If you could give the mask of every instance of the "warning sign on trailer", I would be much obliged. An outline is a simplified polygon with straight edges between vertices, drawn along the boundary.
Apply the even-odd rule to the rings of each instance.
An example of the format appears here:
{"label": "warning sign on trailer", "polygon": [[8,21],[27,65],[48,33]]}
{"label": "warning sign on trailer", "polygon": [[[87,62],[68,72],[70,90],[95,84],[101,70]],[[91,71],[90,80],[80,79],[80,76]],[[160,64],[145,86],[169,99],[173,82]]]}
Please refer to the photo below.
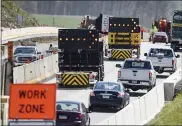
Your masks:
{"label": "warning sign on trailer", "polygon": [[11,84],[10,87],[10,94],[9,113],[9,119],[44,119],[55,120],[56,114],[56,107],[55,109],[56,103],[56,84],[15,84]]}

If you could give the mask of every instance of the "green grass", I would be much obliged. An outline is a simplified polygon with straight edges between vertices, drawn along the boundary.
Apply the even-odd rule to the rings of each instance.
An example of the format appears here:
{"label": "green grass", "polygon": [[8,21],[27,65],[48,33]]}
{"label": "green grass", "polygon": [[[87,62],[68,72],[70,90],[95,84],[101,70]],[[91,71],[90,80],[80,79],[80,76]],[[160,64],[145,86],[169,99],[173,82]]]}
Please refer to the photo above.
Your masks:
{"label": "green grass", "polygon": [[160,113],[160,114],[156,116],[156,118],[152,120],[152,121],[147,124],[148,125],[182,125],[182,91],[181,91],[174,100],[174,101],[171,102],[166,105]]}
{"label": "green grass", "polygon": [[[15,2],[11,1],[9,1],[3,0],[2,3],[1,17],[2,27],[10,27],[14,28],[19,27],[25,27],[34,26],[38,26],[38,23],[36,19],[32,17],[25,11],[18,6]],[[23,17],[23,23],[20,25],[18,24],[17,19],[18,14],[22,15]]]}
{"label": "green grass", "polygon": [[44,24],[49,26],[53,26],[53,23],[55,27],[56,26],[66,28],[77,28],[79,25],[83,17],[81,16],[70,16],[54,15],[50,15],[36,14],[32,14],[32,16],[36,18],[39,22],[40,24]]}

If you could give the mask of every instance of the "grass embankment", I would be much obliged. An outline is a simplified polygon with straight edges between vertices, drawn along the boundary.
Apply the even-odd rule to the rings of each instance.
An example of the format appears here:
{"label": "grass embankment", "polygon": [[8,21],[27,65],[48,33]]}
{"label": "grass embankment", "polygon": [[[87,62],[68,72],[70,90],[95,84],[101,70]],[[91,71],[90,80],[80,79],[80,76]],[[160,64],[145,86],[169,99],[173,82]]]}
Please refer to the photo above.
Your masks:
{"label": "grass embankment", "polygon": [[44,24],[50,26],[54,26],[66,28],[77,28],[79,25],[83,17],[81,16],[70,16],[54,15],[50,15],[36,14],[32,14],[32,16],[33,16],[41,23],[39,24]]}
{"label": "grass embankment", "polygon": [[[7,28],[9,27],[14,28],[25,27],[34,26],[38,26],[39,24],[37,20],[33,17],[31,16],[17,5],[15,2],[4,0],[2,0],[1,18],[2,25],[0,26]],[[18,15],[22,15],[23,17],[23,22],[20,26],[17,19]]]}
{"label": "grass embankment", "polygon": [[182,125],[182,91],[181,91],[174,100],[167,104],[163,109],[155,118],[156,119],[154,119],[147,124],[148,125]]}

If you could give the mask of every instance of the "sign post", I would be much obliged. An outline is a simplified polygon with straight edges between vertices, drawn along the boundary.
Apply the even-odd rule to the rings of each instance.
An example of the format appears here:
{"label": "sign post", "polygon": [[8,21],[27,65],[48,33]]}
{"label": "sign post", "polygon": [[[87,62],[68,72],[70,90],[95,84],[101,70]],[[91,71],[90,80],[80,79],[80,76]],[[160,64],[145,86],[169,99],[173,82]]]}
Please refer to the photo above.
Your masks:
{"label": "sign post", "polygon": [[11,62],[13,62],[13,42],[9,41],[8,44],[8,60]]}
{"label": "sign post", "polygon": [[47,120],[55,120],[56,118],[56,85],[54,84],[11,84],[10,87],[10,93],[9,112],[9,119],[30,119],[29,122],[32,119]]}

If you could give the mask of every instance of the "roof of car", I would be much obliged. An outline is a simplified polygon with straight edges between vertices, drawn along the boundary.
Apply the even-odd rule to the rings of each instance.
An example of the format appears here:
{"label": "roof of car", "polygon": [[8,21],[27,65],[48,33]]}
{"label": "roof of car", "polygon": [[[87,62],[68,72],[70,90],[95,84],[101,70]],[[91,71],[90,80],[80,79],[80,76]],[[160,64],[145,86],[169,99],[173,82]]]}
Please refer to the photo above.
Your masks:
{"label": "roof of car", "polygon": [[70,100],[58,100],[60,101],[56,101],[56,103],[63,103],[61,102],[67,103],[71,103],[78,104],[82,103],[82,102]]}
{"label": "roof of car", "polygon": [[15,48],[26,48],[24,47],[29,48],[37,48],[34,46],[18,46]]}
{"label": "roof of car", "polygon": [[172,48],[168,46],[163,46],[161,47],[151,47],[151,49],[167,49],[172,50]]}
{"label": "roof of car", "polygon": [[114,84],[112,83],[117,84],[122,84],[119,82],[115,82],[103,81],[99,81],[95,84],[104,84],[109,83],[107,84],[111,83]]}
{"label": "roof of car", "polygon": [[145,59],[137,58],[129,58],[125,60],[128,61],[138,61],[136,60],[141,61],[151,61],[149,59]]}

